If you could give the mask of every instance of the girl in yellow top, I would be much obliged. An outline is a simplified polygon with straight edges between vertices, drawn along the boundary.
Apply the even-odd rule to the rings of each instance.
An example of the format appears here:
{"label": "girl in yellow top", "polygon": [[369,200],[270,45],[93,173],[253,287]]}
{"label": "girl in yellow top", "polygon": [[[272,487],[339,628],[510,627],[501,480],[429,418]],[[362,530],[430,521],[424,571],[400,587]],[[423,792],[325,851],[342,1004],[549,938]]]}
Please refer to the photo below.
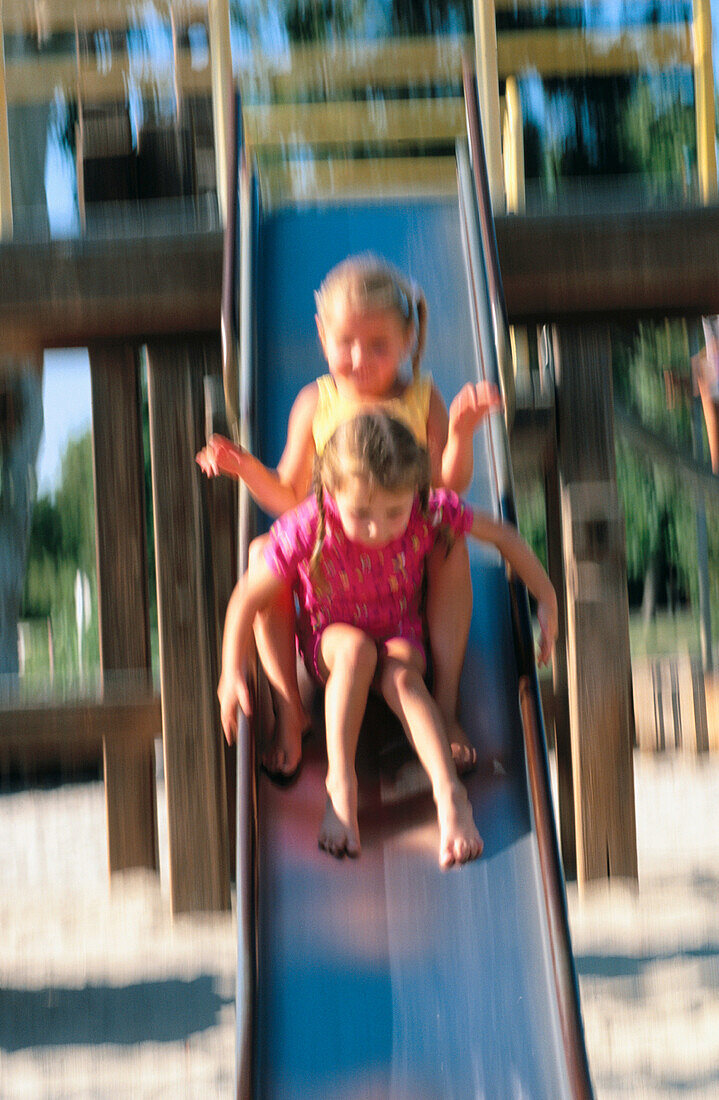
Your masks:
{"label": "girl in yellow top", "polygon": [[[447,410],[430,377],[420,374],[420,361],[426,339],[427,309],[423,293],[414,289],[391,265],[370,253],[348,258],[330,271],[316,295],[316,326],[330,373],[300,390],[290,413],[286,446],[275,471],[267,468],[258,459],[221,436],[213,436],[196,460],[208,477],[222,473],[243,480],[261,509],[277,516],[301,503],[310,490],[313,462],[338,425],[362,411],[379,407],[406,424],[429,454],[433,487],[462,492],[471,481],[473,462],[473,434],[485,416],[502,405],[497,389],[486,383],[465,385]],[[457,694],[471,616],[471,587],[465,539],[460,539],[448,550],[438,546],[428,558],[427,622],[433,669],[433,693],[446,727],[456,765],[461,772],[474,764],[477,755],[457,721]],[[276,715],[275,736],[262,761],[270,774],[278,778],[291,778],[301,761],[302,735],[309,722],[297,687],[293,597],[289,590],[254,623],[258,652],[273,690]],[[412,377],[409,382],[402,378],[401,366],[411,355]],[[251,556],[261,553],[265,539],[253,542]]]}

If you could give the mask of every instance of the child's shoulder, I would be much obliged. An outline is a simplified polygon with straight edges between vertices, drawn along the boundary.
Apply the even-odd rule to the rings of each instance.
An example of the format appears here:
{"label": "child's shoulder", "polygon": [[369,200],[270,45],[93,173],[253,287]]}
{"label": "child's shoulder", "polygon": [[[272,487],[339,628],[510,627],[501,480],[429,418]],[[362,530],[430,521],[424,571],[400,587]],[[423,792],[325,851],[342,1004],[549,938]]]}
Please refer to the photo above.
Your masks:
{"label": "child's shoulder", "polygon": [[277,518],[270,527],[270,542],[276,546],[281,545],[288,553],[291,549],[299,558],[308,553],[314,545],[314,541],[316,537],[318,521],[318,505],[314,495],[310,495],[301,502]]}
{"label": "child's shoulder", "polygon": [[302,387],[295,398],[292,408],[292,415],[313,415],[319,399],[320,390],[317,379]]}

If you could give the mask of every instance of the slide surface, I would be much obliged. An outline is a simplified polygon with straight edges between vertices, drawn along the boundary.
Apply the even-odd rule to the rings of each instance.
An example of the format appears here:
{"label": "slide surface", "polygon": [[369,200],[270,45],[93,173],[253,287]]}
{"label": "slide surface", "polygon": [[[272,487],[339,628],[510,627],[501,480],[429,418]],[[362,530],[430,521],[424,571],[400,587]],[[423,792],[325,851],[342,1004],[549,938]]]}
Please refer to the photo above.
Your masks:
{"label": "slide surface", "polygon": [[[438,830],[428,784],[383,705],[370,706],[359,749],[361,859],[338,862],[318,850],[316,836],[325,801],[321,703],[298,782],[284,791],[259,774],[257,792],[257,967],[254,1027],[254,1093],[261,1097],[393,1100],[554,1099],[571,1096],[524,751],[508,583],[498,556],[472,545],[473,620],[461,691],[462,720],[479,752],[480,766],[466,781],[485,848],[479,862],[442,874],[437,865]],[[263,461],[274,467],[284,445],[289,409],[299,389],[325,370],[315,327],[313,293],[330,267],[349,253],[372,250],[388,258],[424,288],[429,308],[429,331],[424,363],[447,402],[478,370],[457,202],[453,199],[282,209],[259,219],[255,274],[257,361],[254,403],[255,447]],[[477,505],[495,511],[490,432],[477,435],[474,483],[464,496]]]}

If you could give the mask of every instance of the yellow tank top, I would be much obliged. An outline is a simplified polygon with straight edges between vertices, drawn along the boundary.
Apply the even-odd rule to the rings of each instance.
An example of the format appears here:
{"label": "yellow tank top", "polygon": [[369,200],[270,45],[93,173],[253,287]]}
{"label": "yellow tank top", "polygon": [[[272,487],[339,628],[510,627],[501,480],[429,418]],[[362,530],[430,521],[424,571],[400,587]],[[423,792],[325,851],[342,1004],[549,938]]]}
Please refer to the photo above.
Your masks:
{"label": "yellow tank top", "polygon": [[318,401],[312,424],[313,437],[317,454],[321,454],[328,440],[340,424],[371,408],[379,408],[406,425],[421,445],[427,446],[427,423],[432,385],[431,375],[421,375],[409,383],[401,395],[370,403],[366,403],[341,396],[331,375],[318,377]]}

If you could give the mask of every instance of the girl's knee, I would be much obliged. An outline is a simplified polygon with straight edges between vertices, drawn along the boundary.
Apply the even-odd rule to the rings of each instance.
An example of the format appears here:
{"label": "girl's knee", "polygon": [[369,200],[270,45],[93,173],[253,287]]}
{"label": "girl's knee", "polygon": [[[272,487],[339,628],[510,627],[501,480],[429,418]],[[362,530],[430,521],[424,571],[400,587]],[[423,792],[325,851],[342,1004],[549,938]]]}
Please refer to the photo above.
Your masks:
{"label": "girl's knee", "polygon": [[344,626],[340,629],[334,631],[331,638],[332,658],[332,669],[336,670],[340,667],[354,675],[370,681],[373,677],[377,666],[378,657],[376,643],[363,632],[355,628]]}

